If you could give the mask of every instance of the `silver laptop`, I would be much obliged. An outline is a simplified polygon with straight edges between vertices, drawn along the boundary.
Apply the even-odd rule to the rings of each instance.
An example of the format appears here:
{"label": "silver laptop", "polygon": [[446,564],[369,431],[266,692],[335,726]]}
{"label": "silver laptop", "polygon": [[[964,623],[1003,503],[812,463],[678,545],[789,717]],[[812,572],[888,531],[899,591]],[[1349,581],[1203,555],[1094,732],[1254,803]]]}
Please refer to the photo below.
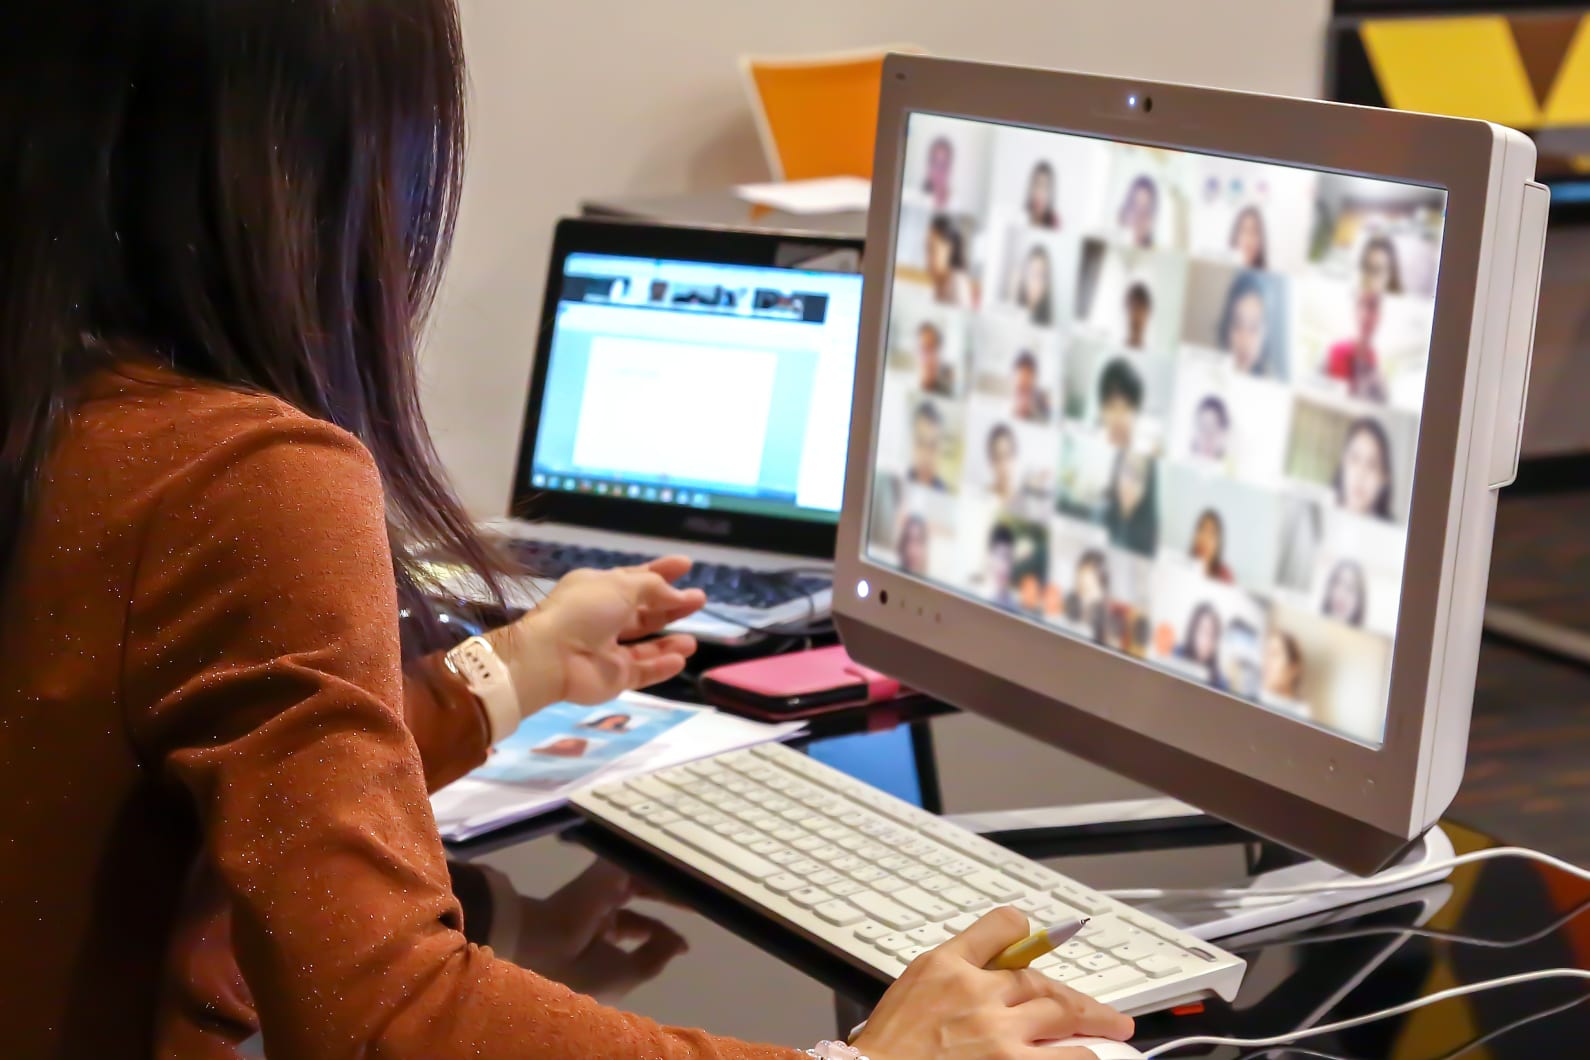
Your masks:
{"label": "silver laptop", "polygon": [[585,220],[564,220],[557,228],[509,518],[488,523],[542,579],[514,586],[509,603],[527,607],[556,577],[574,568],[631,565],[663,554],[689,554],[697,565],[684,584],[706,590],[708,609],[676,628],[712,642],[734,643],[823,620],[829,613],[831,568],[842,495],[862,286],[861,240]]}

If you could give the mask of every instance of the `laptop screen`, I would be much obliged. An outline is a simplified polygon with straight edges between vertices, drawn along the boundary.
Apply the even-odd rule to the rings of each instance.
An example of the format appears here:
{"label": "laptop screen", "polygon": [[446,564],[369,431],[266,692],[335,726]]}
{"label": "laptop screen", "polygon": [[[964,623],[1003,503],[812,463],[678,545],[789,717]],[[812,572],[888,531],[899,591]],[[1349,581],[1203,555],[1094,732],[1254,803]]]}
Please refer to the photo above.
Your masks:
{"label": "laptop screen", "polygon": [[842,496],[862,283],[858,274],[573,252],[565,260],[549,349],[546,382],[529,471],[533,489],[835,524]]}

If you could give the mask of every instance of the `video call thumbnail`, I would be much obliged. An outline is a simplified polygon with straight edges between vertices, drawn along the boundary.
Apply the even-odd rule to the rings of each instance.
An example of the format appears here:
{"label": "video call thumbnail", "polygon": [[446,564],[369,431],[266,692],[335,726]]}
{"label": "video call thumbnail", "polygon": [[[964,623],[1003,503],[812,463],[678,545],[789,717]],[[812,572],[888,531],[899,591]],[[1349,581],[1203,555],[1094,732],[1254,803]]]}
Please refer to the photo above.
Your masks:
{"label": "video call thumbnail", "polygon": [[918,113],[908,123],[867,549],[874,560],[1201,684],[1370,744],[1382,739],[1446,203],[1439,189]]}

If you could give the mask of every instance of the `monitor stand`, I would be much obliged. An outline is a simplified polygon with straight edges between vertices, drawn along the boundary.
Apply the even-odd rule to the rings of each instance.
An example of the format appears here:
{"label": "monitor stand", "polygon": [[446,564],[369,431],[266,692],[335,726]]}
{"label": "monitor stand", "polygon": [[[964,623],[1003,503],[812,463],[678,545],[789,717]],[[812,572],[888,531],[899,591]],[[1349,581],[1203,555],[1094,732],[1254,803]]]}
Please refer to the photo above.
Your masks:
{"label": "monitor stand", "polygon": [[[1238,844],[1248,848],[1246,875],[1227,884],[1235,893],[1245,888],[1271,888],[1354,879],[1351,875],[1243,831],[1174,799],[1147,799],[946,816],[947,820],[1029,857],[1044,858]],[[1435,866],[1428,871],[1378,887],[1290,896],[1172,897],[1134,905],[1203,939],[1214,941],[1419,888],[1445,879],[1451,870]],[[1455,854],[1449,837],[1436,825],[1382,876],[1443,862]],[[1161,880],[1152,885],[1169,889],[1179,884]]]}

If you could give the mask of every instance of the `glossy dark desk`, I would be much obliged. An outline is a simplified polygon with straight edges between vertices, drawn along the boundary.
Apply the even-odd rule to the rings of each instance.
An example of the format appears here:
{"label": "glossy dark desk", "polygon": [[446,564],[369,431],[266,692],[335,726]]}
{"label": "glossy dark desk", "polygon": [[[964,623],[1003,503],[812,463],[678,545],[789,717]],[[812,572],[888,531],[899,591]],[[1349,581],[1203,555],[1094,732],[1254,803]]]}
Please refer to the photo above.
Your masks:
{"label": "glossy dark desk", "polygon": [[[1257,1038],[1381,1009],[1452,986],[1548,967],[1590,968],[1590,886],[1525,861],[1499,861],[1460,869],[1448,883],[1367,906],[1336,923],[1281,937],[1228,943],[1251,962],[1244,990],[1235,1005],[1209,1004],[1201,1014],[1140,1019],[1138,1046],[1199,1033]],[[574,875],[596,851],[645,879],[680,906],[646,908],[686,936],[692,950],[621,1003],[664,1022],[690,1024],[758,1040],[805,1045],[866,1010],[881,986],[721,895],[651,860],[606,834],[581,826],[500,846],[478,856],[508,873],[523,893],[540,896]],[[1230,1049],[1182,1054],[1195,1057],[1337,1057],[1355,1060],[1542,1060],[1590,1056],[1590,1005],[1575,1004],[1590,993],[1582,981],[1535,983],[1449,1003],[1293,1049],[1247,1054]],[[1128,797],[1142,790],[975,717],[951,714],[928,722],[937,731],[938,767],[947,811],[961,812],[1013,805]],[[1043,859],[1095,887],[1216,884],[1242,868],[1245,849],[1235,845]],[[1497,842],[1453,822],[1447,828],[1460,852]],[[1014,790],[1029,792],[1025,801],[1010,798]]]}

